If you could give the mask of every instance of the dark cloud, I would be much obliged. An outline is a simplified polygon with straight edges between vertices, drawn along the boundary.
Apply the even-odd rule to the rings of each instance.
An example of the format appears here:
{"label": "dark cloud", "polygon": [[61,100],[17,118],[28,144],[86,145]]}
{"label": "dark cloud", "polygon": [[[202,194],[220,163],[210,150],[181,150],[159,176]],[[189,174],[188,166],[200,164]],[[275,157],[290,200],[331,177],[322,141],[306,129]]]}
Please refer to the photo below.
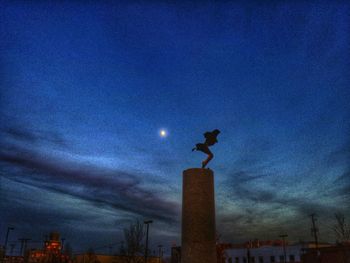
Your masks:
{"label": "dark cloud", "polygon": [[350,202],[350,169],[347,169],[345,172],[334,180],[334,184],[336,187],[333,193],[335,195],[341,196],[349,202]]}
{"label": "dark cloud", "polygon": [[[69,209],[65,211],[57,208],[57,205],[52,204],[51,208],[49,209],[43,206],[39,206],[36,204],[25,204],[25,205],[20,202],[12,200],[8,200],[8,198],[5,198],[4,201],[8,201],[11,205],[8,209],[12,213],[5,213],[5,218],[10,222],[14,223],[19,226],[27,228],[35,226],[42,226],[49,231],[53,229],[74,223],[82,219],[82,215]],[[89,214],[85,212],[84,217],[86,221],[89,221]],[[16,180],[14,181],[18,187],[20,184],[29,185]],[[38,188],[38,192],[40,192]]]}
{"label": "dark cloud", "polygon": [[328,168],[333,168],[342,167],[340,174],[336,176],[333,182],[334,190],[332,194],[340,196],[347,200],[350,200],[350,142],[348,141],[325,157],[324,161]]}
{"label": "dark cloud", "polygon": [[333,151],[328,155],[326,156],[324,161],[325,161],[328,167],[343,165],[350,171],[350,141],[343,144],[343,145]]}
{"label": "dark cloud", "polygon": [[[47,189],[44,190],[26,183],[22,183],[16,180],[6,180],[6,182],[16,188],[14,194],[16,198],[12,198],[10,193],[9,199],[1,195],[2,201],[7,202],[5,208],[0,202],[0,206],[2,213],[2,222],[5,224],[10,224],[15,227],[15,231],[11,235],[10,242],[15,243],[20,238],[26,237],[31,238],[31,243],[28,245],[32,248],[40,248],[42,243],[43,237],[54,231],[61,233],[61,237],[64,238],[73,244],[74,253],[78,253],[77,248],[82,252],[93,245],[110,243],[122,238],[121,230],[130,223],[130,217],[128,218],[124,215],[119,215],[111,216],[108,210],[101,210],[97,209],[88,202],[76,202],[68,204],[64,202],[70,199],[58,194],[47,194]],[[28,190],[26,194],[23,193],[23,188]],[[17,243],[17,247],[19,251],[19,243]],[[94,242],[90,241],[92,236]]]}
{"label": "dark cloud", "polygon": [[35,142],[38,140],[38,136],[37,136],[33,133],[26,130],[12,127],[10,127],[6,129],[5,128],[4,133],[15,139],[23,141]]}
{"label": "dark cloud", "polygon": [[69,144],[64,137],[56,132],[48,131],[37,129],[33,130],[25,127],[10,125],[12,126],[5,127],[0,131],[4,136],[3,140],[13,140],[20,143],[48,143],[53,144],[57,146],[66,146]]}
{"label": "dark cloud", "polygon": [[[153,184],[154,176],[142,171],[130,169],[127,171],[96,166],[81,162],[71,156],[73,149],[65,138],[58,133],[37,129],[23,128],[19,125],[9,125],[1,129],[0,153],[1,201],[0,208],[2,212],[3,224],[11,224],[16,226],[18,234],[30,236],[40,240],[37,230],[41,231],[42,234],[46,234],[54,230],[59,231],[67,238],[78,243],[80,248],[87,248],[94,244],[105,244],[114,240],[121,239],[123,235],[121,230],[129,224],[131,220],[149,218],[155,220],[156,224],[167,230],[168,238],[178,232],[178,221],[180,213],[178,203],[166,200],[162,194],[162,181],[157,179],[157,184]],[[23,194],[22,189],[30,189],[31,193],[29,197],[32,201],[27,201],[27,196]],[[158,240],[162,240],[163,233],[155,230],[154,237]],[[61,153],[59,157],[49,149],[58,149]],[[40,200],[52,196],[57,200]],[[83,236],[90,237],[85,240],[76,239]],[[12,185],[12,189],[5,189],[8,185]],[[90,240],[94,235],[94,242]],[[58,201],[62,205],[57,205]]]}
{"label": "dark cloud", "polygon": [[240,185],[247,182],[255,180],[264,178],[270,175],[266,174],[252,174],[248,172],[244,171],[236,171],[238,172],[234,172],[229,178],[229,181],[233,182],[236,184]]}
{"label": "dark cloud", "polygon": [[17,167],[29,172],[25,177],[22,176],[19,178],[12,174],[5,171],[3,176],[50,191],[58,192],[62,194],[68,195],[88,201],[97,206],[107,206],[115,209],[133,213],[137,215],[172,222],[176,221],[178,216],[178,204],[166,201],[152,190],[142,186],[143,181],[147,175],[141,174],[132,174],[128,172],[83,165],[65,160],[52,158],[46,155],[17,147],[13,147],[11,151],[2,150],[0,154],[0,159],[3,164],[9,164],[12,168]]}
{"label": "dark cloud", "polygon": [[[291,237],[296,240],[307,237],[303,231],[308,227],[309,223],[308,218],[311,213],[315,213],[324,221],[328,222],[334,213],[338,208],[339,204],[330,201],[340,195],[344,198],[348,198],[350,194],[349,174],[344,174],[337,179],[336,186],[341,186],[337,192],[330,192],[331,196],[327,196],[326,192],[321,184],[316,186],[308,192],[301,192],[297,196],[294,192],[298,191],[299,184],[297,181],[294,186],[276,183],[270,178],[278,178],[280,175],[276,173],[266,174],[257,172],[252,169],[252,171],[235,171],[219,186],[226,195],[223,199],[230,200],[234,205],[235,209],[231,211],[224,211],[220,213],[218,229],[228,241],[233,237],[238,241],[243,240],[248,236],[263,238],[272,238],[278,236],[280,231],[288,231]],[[323,239],[332,238],[332,230],[323,228]],[[265,187],[267,183],[272,187]],[[264,187],[260,186],[263,182]]]}
{"label": "dark cloud", "polygon": [[226,187],[231,189],[230,193],[235,200],[243,201],[244,200],[254,203],[265,204],[274,205],[272,204],[277,204],[292,208],[302,214],[306,214],[310,212],[310,208],[317,212],[321,212],[325,211],[331,207],[326,204],[322,204],[319,200],[314,200],[306,193],[297,197],[291,197],[288,193],[289,186],[281,186],[278,188],[271,188],[275,190],[269,190],[263,189],[257,184],[253,183],[253,181],[264,179],[270,177],[278,177],[278,174],[251,174],[253,173],[239,171],[233,174],[225,182]]}

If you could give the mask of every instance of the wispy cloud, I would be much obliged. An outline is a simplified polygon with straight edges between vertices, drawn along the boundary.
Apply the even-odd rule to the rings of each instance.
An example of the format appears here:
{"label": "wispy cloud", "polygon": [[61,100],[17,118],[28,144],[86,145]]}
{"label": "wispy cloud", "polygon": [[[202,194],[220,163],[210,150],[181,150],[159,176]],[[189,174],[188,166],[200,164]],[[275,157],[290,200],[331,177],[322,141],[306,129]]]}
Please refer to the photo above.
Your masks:
{"label": "wispy cloud", "polygon": [[[173,222],[177,221],[179,211],[179,207],[177,203],[166,201],[165,197],[156,194],[156,189],[147,189],[143,184],[147,179],[147,174],[136,171],[136,172],[111,169],[103,167],[98,167],[90,165],[83,165],[74,161],[55,157],[30,149],[19,146],[19,143],[23,140],[28,141],[45,140],[52,137],[33,134],[27,131],[22,131],[14,129],[6,129],[7,133],[17,139],[17,143],[10,146],[5,145],[0,152],[0,159],[3,165],[3,171],[2,176],[44,189],[82,199],[90,202],[96,206],[107,206],[114,209],[129,212],[139,216],[157,219],[168,222]],[[19,175],[9,172],[15,168],[26,172]]]}
{"label": "wispy cloud", "polygon": [[[306,181],[300,179],[309,177],[309,173],[319,173],[319,165],[307,170],[300,170],[297,179],[289,178],[294,175],[284,174],[273,166],[263,166],[267,156],[257,154],[252,158],[242,157],[246,160],[250,159],[251,165],[247,162],[237,162],[239,169],[234,169],[218,187],[223,194],[219,196],[227,209],[219,210],[218,229],[223,234],[224,238],[234,237],[238,240],[243,239],[250,235],[254,237],[267,238],[276,237],[280,231],[291,231],[291,237],[296,240],[309,237],[305,233],[309,226],[309,213],[316,213],[322,221],[330,224],[334,212],[342,208],[349,218],[350,216],[347,203],[350,197],[349,154],[349,148],[347,142],[330,153],[323,153],[322,164],[323,174],[331,174],[332,178],[336,178],[331,185],[326,181],[319,180],[317,184],[305,186]],[[332,232],[330,228],[322,227],[322,238],[332,238]],[[301,230],[292,232],[292,228]]]}
{"label": "wispy cloud", "polygon": [[53,144],[57,146],[67,146],[68,142],[64,138],[63,136],[56,132],[46,131],[38,129],[32,130],[25,127],[17,126],[7,126],[9,127],[4,127],[1,131],[2,135],[8,140],[13,140],[18,141],[24,143],[48,143]]}

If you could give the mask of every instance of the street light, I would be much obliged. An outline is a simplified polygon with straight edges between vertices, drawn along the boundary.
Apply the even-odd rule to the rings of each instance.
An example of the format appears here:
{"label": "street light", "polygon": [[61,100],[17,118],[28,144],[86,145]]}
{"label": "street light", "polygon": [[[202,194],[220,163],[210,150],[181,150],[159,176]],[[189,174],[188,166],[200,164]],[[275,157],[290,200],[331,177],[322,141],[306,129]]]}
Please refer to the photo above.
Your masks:
{"label": "street light", "polygon": [[284,263],[286,263],[287,262],[286,255],[285,239],[285,238],[289,236],[287,234],[284,234],[279,236],[280,237],[283,239],[283,244],[284,258]]}
{"label": "street light", "polygon": [[11,230],[14,230],[14,227],[9,227],[8,226],[5,240],[4,251],[4,256],[6,256],[6,250],[8,241],[9,233]]}
{"label": "street light", "polygon": [[163,262],[162,261],[162,248],[163,246],[162,245],[158,245],[159,251],[159,263]]}
{"label": "street light", "polygon": [[145,253],[144,257],[145,259],[145,263],[147,263],[148,249],[148,238],[149,228],[149,224],[153,223],[153,221],[151,220],[146,220],[148,221],[144,221],[144,225],[145,224],[147,225],[146,234],[146,240]]}
{"label": "street light", "polygon": [[13,251],[15,247],[16,244],[14,243],[12,244],[10,244],[11,250],[10,251],[10,255],[13,256]]}
{"label": "street light", "polygon": [[64,246],[65,238],[61,238],[61,252],[62,254],[64,250]]}
{"label": "street light", "polygon": [[253,241],[249,240],[249,244],[247,246],[247,262],[250,263],[251,262],[251,258],[250,249],[252,249],[252,242]]}

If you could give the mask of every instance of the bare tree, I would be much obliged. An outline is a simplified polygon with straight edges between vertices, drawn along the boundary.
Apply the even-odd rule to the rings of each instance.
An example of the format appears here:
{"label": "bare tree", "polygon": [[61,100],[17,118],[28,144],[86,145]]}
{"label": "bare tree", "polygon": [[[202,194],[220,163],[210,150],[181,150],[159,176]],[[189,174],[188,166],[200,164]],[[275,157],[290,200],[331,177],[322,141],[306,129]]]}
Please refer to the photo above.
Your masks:
{"label": "bare tree", "polygon": [[143,228],[143,223],[142,223],[138,220],[130,224],[128,228],[124,228],[124,233],[125,245],[126,245],[125,249],[126,259],[127,263],[136,263],[141,262],[142,258],[141,256],[144,250],[143,242],[142,242],[145,235]]}
{"label": "bare tree", "polygon": [[336,223],[334,227],[333,228],[335,232],[337,238],[337,242],[341,242],[348,241],[350,240],[350,226],[346,223],[344,214],[340,213],[335,213]]}

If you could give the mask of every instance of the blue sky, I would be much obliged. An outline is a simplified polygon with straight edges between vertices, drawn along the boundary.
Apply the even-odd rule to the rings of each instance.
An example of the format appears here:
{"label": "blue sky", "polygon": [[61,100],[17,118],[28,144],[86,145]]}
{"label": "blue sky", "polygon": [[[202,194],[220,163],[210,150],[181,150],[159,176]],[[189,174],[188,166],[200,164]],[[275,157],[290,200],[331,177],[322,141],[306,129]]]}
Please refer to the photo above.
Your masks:
{"label": "blue sky", "polygon": [[[350,220],[350,121],[349,90],[350,5],[344,1],[304,1],[234,2],[207,2],[169,3],[165,1],[142,2],[83,1],[2,1],[0,37],[1,169],[0,185],[1,231],[5,231],[8,225],[14,225],[13,239],[25,236],[39,241],[48,231],[57,230],[79,251],[122,240],[122,229],[135,219],[153,219],[151,243],[154,247],[161,243],[167,247],[180,243],[181,174],[184,169],[199,166],[204,154],[191,152],[192,145],[203,140],[202,134],[207,130],[220,129],[219,143],[212,148],[216,158],[208,166],[215,171],[217,230],[224,242],[239,242],[254,238],[273,239],[286,232],[291,240],[310,240],[310,213],[318,213],[321,240],[334,242],[335,238],[331,229],[335,212],[343,212]],[[158,137],[161,127],[169,131],[166,138]]]}

